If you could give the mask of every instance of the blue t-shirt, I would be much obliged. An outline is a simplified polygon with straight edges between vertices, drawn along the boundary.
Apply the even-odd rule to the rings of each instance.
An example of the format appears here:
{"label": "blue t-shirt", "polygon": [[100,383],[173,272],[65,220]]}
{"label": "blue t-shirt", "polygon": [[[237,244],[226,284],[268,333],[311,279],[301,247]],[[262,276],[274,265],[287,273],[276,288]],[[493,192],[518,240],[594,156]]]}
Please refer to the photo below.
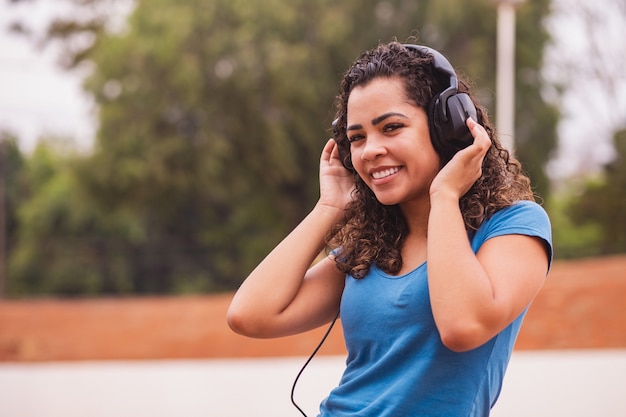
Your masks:
{"label": "blue t-shirt", "polygon": [[[357,416],[362,417],[483,417],[488,415],[500,392],[503,379],[525,312],[495,337],[476,349],[459,353],[451,351],[442,344],[431,310],[427,279],[427,268],[425,263],[404,276],[389,276],[374,265],[367,276],[358,280],[348,275],[341,303],[341,318],[348,354],[346,368],[339,384],[321,404],[319,415],[325,417]],[[551,226],[545,211],[536,203],[525,201],[501,210],[485,221],[471,239],[474,252],[489,238],[509,234],[520,234],[538,237],[544,240],[551,260]]]}

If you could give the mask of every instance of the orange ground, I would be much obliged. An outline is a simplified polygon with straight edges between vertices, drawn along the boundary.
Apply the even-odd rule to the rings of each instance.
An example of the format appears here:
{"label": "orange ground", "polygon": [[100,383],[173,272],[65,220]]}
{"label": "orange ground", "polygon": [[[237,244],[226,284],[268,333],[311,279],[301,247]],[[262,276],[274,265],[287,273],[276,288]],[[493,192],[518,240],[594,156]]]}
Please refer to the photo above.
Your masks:
{"label": "orange ground", "polygon": [[[322,329],[293,337],[269,340],[257,340],[241,337],[231,332],[225,322],[225,313],[232,294],[212,296],[117,299],[4,301],[0,302],[0,361],[9,362],[94,360],[117,359],[152,359],[290,356],[304,356],[310,354],[326,329]],[[626,348],[626,255],[568,262],[556,262],[545,286],[529,311],[517,344],[516,349]],[[319,354],[342,354],[344,350],[339,324]]]}

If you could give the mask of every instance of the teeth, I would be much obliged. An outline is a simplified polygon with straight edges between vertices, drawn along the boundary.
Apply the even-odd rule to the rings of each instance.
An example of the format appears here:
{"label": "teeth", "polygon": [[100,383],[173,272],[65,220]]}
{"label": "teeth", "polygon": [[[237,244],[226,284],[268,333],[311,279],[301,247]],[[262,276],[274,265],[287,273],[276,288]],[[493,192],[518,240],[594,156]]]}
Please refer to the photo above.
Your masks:
{"label": "teeth", "polygon": [[391,175],[399,171],[399,167],[394,167],[396,168],[391,168],[383,171],[373,172],[371,176],[375,179],[381,179]]}

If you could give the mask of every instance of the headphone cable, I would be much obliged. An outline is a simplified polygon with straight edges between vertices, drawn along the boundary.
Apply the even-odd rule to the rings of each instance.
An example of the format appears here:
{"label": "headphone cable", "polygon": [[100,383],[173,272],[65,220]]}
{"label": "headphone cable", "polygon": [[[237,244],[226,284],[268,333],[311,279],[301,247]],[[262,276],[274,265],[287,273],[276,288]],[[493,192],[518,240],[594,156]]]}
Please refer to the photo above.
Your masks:
{"label": "headphone cable", "polygon": [[298,373],[293,383],[291,391],[291,401],[294,406],[304,417],[308,417],[304,411],[298,406],[294,399],[295,388],[300,377],[308,365],[320,349],[325,341],[329,335],[337,320],[339,316],[340,312],[338,311],[320,342],[306,361]]}

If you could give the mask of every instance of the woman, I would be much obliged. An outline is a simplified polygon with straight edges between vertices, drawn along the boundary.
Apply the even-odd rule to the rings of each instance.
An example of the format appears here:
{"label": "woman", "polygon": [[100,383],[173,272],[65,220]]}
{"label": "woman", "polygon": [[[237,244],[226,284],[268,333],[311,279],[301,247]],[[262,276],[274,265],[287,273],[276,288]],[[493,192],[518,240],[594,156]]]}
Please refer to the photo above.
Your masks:
{"label": "woman", "polygon": [[[347,366],[340,383],[321,404],[319,416],[487,416],[497,398],[510,355],[526,309],[542,286],[550,266],[552,250],[549,220],[541,207],[534,202],[528,178],[521,173],[520,164],[501,147],[486,116],[442,55],[427,48],[390,42],[363,53],[346,73],[341,85],[334,134],[323,149],[320,162],[320,199],[310,213],[253,271],[235,295],[227,316],[231,328],[242,335],[263,338],[286,336],[306,331],[330,322],[339,309],[348,353]],[[310,267],[324,247],[332,249],[326,258]]]}

